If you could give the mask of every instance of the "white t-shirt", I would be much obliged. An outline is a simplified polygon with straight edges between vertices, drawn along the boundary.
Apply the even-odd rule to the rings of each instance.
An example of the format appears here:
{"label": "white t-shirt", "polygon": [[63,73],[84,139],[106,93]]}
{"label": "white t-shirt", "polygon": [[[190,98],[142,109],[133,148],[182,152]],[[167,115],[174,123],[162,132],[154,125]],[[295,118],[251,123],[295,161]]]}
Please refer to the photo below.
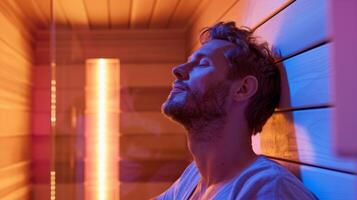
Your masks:
{"label": "white t-shirt", "polygon": [[[292,173],[276,162],[271,160],[264,156],[260,155],[251,165],[247,167],[238,175],[221,187],[214,196],[213,200],[291,200],[307,200],[316,199],[312,193],[306,189],[302,183]],[[188,200],[198,183],[200,179],[200,174],[196,165],[193,161],[185,170],[178,180],[166,191],[156,198],[159,200]]]}

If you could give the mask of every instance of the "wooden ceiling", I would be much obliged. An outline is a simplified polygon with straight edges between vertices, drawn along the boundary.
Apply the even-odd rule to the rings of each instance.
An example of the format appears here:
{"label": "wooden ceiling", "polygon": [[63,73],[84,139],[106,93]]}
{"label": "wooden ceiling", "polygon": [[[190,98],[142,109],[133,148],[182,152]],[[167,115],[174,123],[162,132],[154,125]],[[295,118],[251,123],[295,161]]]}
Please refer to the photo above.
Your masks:
{"label": "wooden ceiling", "polygon": [[[187,28],[188,25],[192,18],[205,3],[205,0],[53,0],[55,21],[59,27],[67,27],[75,29],[140,29]],[[47,28],[50,23],[51,15],[51,0],[14,0],[37,28]]]}

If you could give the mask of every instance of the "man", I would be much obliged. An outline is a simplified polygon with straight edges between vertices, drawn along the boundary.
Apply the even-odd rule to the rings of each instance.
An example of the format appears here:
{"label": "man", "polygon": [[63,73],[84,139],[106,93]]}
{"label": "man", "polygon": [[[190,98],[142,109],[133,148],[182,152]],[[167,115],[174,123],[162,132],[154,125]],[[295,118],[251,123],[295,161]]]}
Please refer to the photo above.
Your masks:
{"label": "man", "polygon": [[278,104],[280,96],[280,77],[278,68],[266,43],[259,45],[250,30],[237,28],[234,22],[220,23],[206,29],[201,34],[201,48],[192,54],[187,62],[174,68],[172,73],[177,77],[172,90],[162,108],[163,113],[187,129],[187,137],[188,147],[194,160],[186,169],[181,176],[167,191],[160,195],[157,199],[169,200],[174,199],[182,200],[235,199],[315,199],[313,195],[308,191],[298,179],[282,166],[262,155],[258,156],[253,152],[251,144],[251,136],[260,132],[263,126]]}

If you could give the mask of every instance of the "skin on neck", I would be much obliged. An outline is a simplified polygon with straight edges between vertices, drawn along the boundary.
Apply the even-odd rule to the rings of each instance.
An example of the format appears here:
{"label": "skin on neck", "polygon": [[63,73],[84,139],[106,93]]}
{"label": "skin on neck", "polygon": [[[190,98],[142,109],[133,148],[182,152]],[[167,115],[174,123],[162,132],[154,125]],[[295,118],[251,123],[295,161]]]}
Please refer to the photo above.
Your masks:
{"label": "skin on neck", "polygon": [[[230,180],[242,171],[246,167],[250,165],[257,157],[255,153],[253,152],[251,144],[251,134],[244,120],[244,116],[239,116],[241,112],[233,112],[235,111],[229,113],[223,125],[223,127],[218,130],[207,130],[208,126],[205,131],[215,131],[215,134],[221,137],[216,137],[210,141],[199,141],[191,136],[196,133],[188,132],[188,147],[194,159],[202,177],[201,183],[205,188],[209,188],[211,186],[220,184]],[[197,132],[201,130],[193,130]]]}

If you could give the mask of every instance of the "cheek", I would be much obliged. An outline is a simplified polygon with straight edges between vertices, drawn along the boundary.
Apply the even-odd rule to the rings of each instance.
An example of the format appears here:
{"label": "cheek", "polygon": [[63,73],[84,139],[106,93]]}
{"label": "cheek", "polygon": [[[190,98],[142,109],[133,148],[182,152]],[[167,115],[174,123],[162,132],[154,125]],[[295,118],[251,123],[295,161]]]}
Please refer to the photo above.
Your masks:
{"label": "cheek", "polygon": [[215,72],[212,70],[208,68],[204,70],[195,70],[191,72],[189,82],[188,80],[188,84],[192,91],[193,90],[200,91],[204,91],[207,87],[209,85],[213,83],[216,78],[215,76]]}

